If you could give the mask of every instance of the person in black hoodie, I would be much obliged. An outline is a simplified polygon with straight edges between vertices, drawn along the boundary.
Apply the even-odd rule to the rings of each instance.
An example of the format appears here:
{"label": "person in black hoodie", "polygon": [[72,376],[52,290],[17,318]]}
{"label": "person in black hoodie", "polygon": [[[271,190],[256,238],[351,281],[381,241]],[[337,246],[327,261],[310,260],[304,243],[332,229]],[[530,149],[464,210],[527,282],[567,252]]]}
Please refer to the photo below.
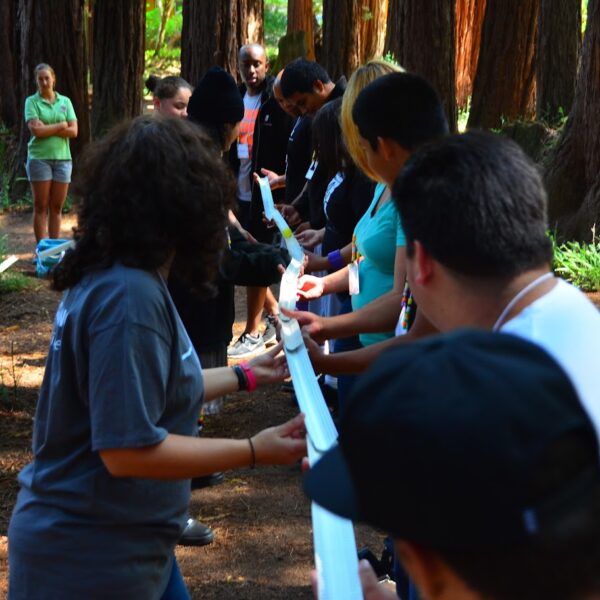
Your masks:
{"label": "person in black hoodie", "polygon": [[[292,128],[292,118],[280,107],[272,92],[274,77],[268,74],[269,66],[265,50],[259,43],[242,46],[239,55],[239,69],[243,84],[238,88],[245,107],[238,140],[232,145],[229,155],[230,161],[238,179],[239,220],[244,228],[259,242],[269,243],[273,241],[273,230],[266,227],[262,219],[263,207],[259,186],[253,181],[253,174],[265,169],[278,173],[284,173],[288,139]],[[278,305],[272,293],[266,287],[247,287],[247,319],[244,333],[228,350],[228,356],[235,359],[247,357],[264,349],[266,344],[275,341],[275,322],[278,311]],[[264,333],[259,332],[264,308],[268,316]],[[283,200],[285,195],[283,190],[276,190],[274,198],[276,202]]]}
{"label": "person in black hoodie", "polygon": [[[226,349],[232,337],[232,327],[235,319],[234,300],[234,285],[269,285],[280,280],[279,265],[286,266],[290,259],[285,251],[280,252],[271,246],[247,241],[242,229],[237,229],[235,219],[231,218],[228,230],[229,244],[223,256],[216,282],[216,296],[203,300],[184,282],[175,276],[170,277],[168,283],[170,293],[188,334],[204,368],[227,366]],[[226,152],[238,135],[239,123],[243,115],[243,107],[232,76],[216,66],[209,70],[196,87],[189,101],[188,110],[189,120],[203,127],[212,138],[218,151]],[[212,542],[213,534],[210,528],[194,519],[189,519],[180,541],[180,545],[202,545]],[[222,481],[222,473],[215,473],[209,476],[192,480],[192,490]]]}
{"label": "person in black hoodie", "polygon": [[[341,77],[337,82],[333,82],[325,69],[317,63],[303,58],[299,58],[286,65],[281,78],[281,92],[287,103],[305,117],[315,115],[325,104],[343,96],[347,83],[345,77]],[[314,162],[306,173],[306,184],[302,193],[287,207],[282,207],[282,213],[291,226],[303,222],[309,223],[305,227],[320,229],[325,226],[326,220],[322,201],[329,182],[329,178],[315,158]]]}

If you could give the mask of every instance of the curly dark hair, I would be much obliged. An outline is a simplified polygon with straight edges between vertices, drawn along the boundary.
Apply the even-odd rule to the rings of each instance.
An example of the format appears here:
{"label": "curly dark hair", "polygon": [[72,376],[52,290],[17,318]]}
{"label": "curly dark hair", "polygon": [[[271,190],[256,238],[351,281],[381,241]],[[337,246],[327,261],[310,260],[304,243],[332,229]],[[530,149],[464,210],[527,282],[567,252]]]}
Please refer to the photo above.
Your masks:
{"label": "curly dark hair", "polygon": [[74,186],[74,191],[81,199],[77,226],[74,230],[75,246],[54,269],[53,287],[59,291],[72,287],[88,272],[109,267],[116,261],[135,268],[154,270],[173,258],[172,269],[195,290],[208,289],[216,272],[226,240],[227,211],[234,206],[235,186],[229,169],[220,157],[220,152],[208,135],[198,126],[181,119],[146,115],[118,125],[86,150],[79,167],[80,175]]}

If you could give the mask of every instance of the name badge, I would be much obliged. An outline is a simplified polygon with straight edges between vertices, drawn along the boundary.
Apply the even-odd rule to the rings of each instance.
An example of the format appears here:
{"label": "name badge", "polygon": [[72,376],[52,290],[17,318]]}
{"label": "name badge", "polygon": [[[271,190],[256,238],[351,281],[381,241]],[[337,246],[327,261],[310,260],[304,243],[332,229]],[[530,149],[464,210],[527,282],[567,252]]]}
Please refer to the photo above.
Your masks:
{"label": "name badge", "polygon": [[238,143],[237,148],[237,155],[239,159],[249,159],[249,149],[248,144],[246,144]]}
{"label": "name badge", "polygon": [[357,295],[360,293],[359,272],[359,261],[352,261],[348,266],[348,276],[349,278],[348,283],[349,295]]}
{"label": "name badge", "polygon": [[314,159],[306,173],[305,177],[307,180],[311,180],[316,170],[318,165],[318,161]]}

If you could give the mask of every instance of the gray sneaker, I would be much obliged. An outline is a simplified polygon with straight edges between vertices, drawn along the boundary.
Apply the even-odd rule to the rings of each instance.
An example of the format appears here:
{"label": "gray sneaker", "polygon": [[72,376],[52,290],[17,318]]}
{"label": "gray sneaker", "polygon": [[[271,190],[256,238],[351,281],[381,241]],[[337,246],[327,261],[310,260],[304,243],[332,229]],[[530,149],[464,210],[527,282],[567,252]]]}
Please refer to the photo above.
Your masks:
{"label": "gray sneaker", "polygon": [[265,349],[265,342],[262,335],[259,334],[255,336],[244,332],[233,345],[228,348],[227,353],[228,358],[239,359],[253,355],[262,351]]}
{"label": "gray sneaker", "polygon": [[262,335],[264,341],[267,346],[276,344],[276,329],[277,317],[273,315],[267,315],[265,318],[265,329]]}

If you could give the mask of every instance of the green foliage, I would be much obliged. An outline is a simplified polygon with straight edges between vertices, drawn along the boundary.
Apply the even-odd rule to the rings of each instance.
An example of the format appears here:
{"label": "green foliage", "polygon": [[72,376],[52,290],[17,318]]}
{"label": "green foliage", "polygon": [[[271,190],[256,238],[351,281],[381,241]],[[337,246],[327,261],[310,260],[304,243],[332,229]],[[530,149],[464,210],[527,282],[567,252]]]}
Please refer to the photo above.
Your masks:
{"label": "green foliage", "polygon": [[173,14],[167,21],[164,40],[156,56],[155,49],[160,26],[160,10],[156,8],[146,12],[146,42],[145,61],[144,82],[150,74],[161,76],[179,75],[181,67],[180,63],[181,49],[181,34],[183,19],[181,2],[176,2],[175,10]]}
{"label": "green foliage", "polygon": [[588,0],[582,0],[581,17],[582,35],[585,31],[587,26],[588,8]]}
{"label": "green foliage", "polygon": [[264,19],[265,45],[270,62],[273,63],[277,56],[278,52],[278,42],[281,37],[286,34],[287,28],[287,0],[272,0],[265,3],[264,10]]}
{"label": "green foliage", "polygon": [[555,235],[550,234],[553,243],[554,253],[554,263],[553,267],[555,273],[584,291],[593,291],[600,290],[600,240],[596,240],[595,228],[593,228],[592,242],[589,244],[573,241],[557,244]]}
{"label": "green foliage", "polygon": [[[172,50],[176,48],[180,48],[182,24],[183,23],[182,6],[176,6],[174,13],[167,21],[165,36],[165,42],[160,51],[160,56],[165,51]],[[155,47],[159,32],[161,16],[158,8],[146,12],[146,49],[152,49]]]}
{"label": "green foliage", "polygon": [[471,107],[471,96],[469,96],[466,108],[458,108],[458,114],[457,127],[459,133],[464,133],[466,130],[469,116]]}
{"label": "green foliage", "polygon": [[[21,291],[29,286],[30,280],[21,273],[9,269],[3,273],[0,273],[0,295],[11,292]],[[7,258],[9,254],[7,247],[7,236],[3,234],[0,238],[0,262]]]}

